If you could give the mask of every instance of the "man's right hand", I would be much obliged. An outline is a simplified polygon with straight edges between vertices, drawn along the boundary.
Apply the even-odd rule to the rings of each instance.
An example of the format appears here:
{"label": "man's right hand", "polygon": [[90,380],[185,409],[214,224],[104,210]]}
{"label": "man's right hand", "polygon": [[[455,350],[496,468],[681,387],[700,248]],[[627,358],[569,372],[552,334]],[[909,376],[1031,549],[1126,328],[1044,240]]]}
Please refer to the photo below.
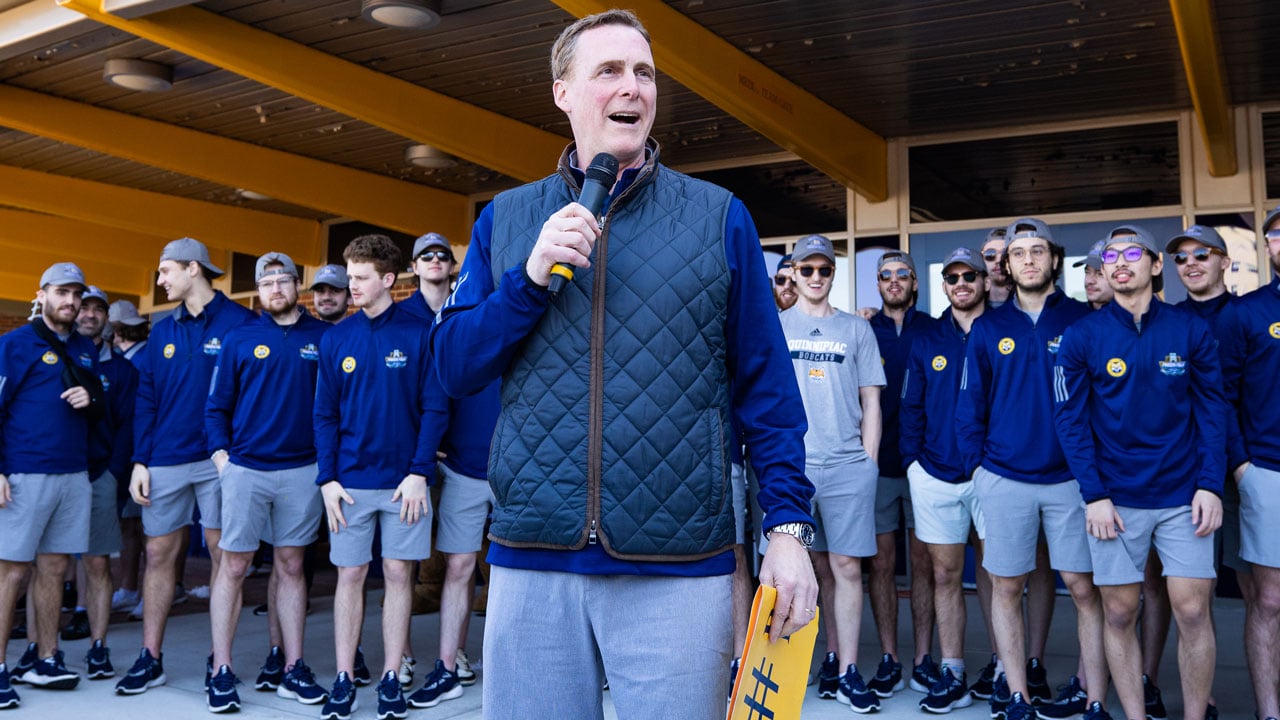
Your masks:
{"label": "man's right hand", "polygon": [[595,218],[581,205],[575,202],[565,206],[550,217],[544,224],[526,263],[526,273],[533,282],[543,287],[549,285],[551,268],[558,263],[585,268],[590,266],[590,256],[594,243],[601,232]]}
{"label": "man's right hand", "polygon": [[1106,498],[1086,504],[1087,532],[1098,540],[1112,540],[1116,538],[1118,533],[1125,532],[1124,524],[1111,499]]}
{"label": "man's right hand", "polygon": [[3,474],[0,474],[0,509],[5,509],[12,500],[10,486],[7,479],[7,475]]}
{"label": "man's right hand", "polygon": [[338,481],[334,480],[322,485],[320,489],[322,494],[329,528],[330,532],[335,533],[339,532],[340,528],[346,528],[347,524],[342,509],[342,502],[354,505],[354,500]]}
{"label": "man's right hand", "polygon": [[131,496],[135,502],[142,506],[150,506],[151,502],[149,499],[151,477],[147,466],[140,464],[134,464],[132,472],[129,487],[129,491]]}
{"label": "man's right hand", "polygon": [[1233,477],[1237,486],[1251,465],[1251,462],[1247,461],[1240,464],[1233,472]]}

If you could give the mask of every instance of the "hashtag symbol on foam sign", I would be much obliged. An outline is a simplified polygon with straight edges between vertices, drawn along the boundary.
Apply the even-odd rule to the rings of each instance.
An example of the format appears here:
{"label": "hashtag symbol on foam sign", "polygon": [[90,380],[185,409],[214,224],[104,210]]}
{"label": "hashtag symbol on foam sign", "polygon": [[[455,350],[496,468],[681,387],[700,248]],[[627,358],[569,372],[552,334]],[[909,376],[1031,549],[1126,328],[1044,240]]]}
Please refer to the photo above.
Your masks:
{"label": "hashtag symbol on foam sign", "polygon": [[[751,675],[754,685],[749,695],[744,695],[742,701],[749,708],[747,720],[772,720],[775,712],[767,705],[770,693],[778,694],[779,685],[771,678],[773,666],[767,659],[762,659],[759,667],[751,668]],[[769,667],[765,669],[766,663]]]}

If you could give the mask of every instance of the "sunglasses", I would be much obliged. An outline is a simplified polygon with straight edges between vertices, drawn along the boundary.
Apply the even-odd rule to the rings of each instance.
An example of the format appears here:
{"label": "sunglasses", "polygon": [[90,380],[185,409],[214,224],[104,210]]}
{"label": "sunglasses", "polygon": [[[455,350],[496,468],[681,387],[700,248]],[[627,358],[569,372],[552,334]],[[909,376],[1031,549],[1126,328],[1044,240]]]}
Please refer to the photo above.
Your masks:
{"label": "sunglasses", "polygon": [[446,261],[451,261],[452,257],[450,253],[442,250],[433,251],[428,249],[416,257],[421,260],[429,261],[433,260]]}
{"label": "sunglasses", "polygon": [[878,276],[881,281],[890,281],[895,277],[900,280],[909,280],[912,276],[912,270],[905,268],[900,268],[895,271],[891,270],[880,270]]}
{"label": "sunglasses", "polygon": [[944,275],[943,278],[946,283],[953,286],[959,283],[962,278],[965,283],[974,283],[978,277],[978,273],[975,271],[967,271],[963,273],[955,273]]}
{"label": "sunglasses", "polygon": [[832,276],[834,269],[830,266],[815,267],[809,266],[797,266],[792,269],[799,272],[802,277],[809,278],[816,271],[821,278],[828,278]]}
{"label": "sunglasses", "polygon": [[1188,252],[1184,251],[1180,251],[1172,253],[1172,257],[1176,265],[1182,265],[1187,263],[1189,259],[1194,259],[1199,262],[1205,262],[1213,255],[1224,255],[1218,249],[1201,247]]}
{"label": "sunglasses", "polygon": [[1001,252],[995,249],[983,251],[982,256],[986,262],[995,262],[1000,258]]}
{"label": "sunglasses", "polygon": [[1114,264],[1122,257],[1129,262],[1136,262],[1140,260],[1147,251],[1145,248],[1138,246],[1131,246],[1122,250],[1104,249],[1099,256],[1104,264]]}
{"label": "sunglasses", "polygon": [[1280,240],[1280,228],[1275,230],[1271,230],[1265,233],[1265,238],[1270,241]]}
{"label": "sunglasses", "polygon": [[794,280],[790,276],[779,274],[774,276],[774,281],[776,285],[780,287],[784,286],[788,284],[794,284]]}

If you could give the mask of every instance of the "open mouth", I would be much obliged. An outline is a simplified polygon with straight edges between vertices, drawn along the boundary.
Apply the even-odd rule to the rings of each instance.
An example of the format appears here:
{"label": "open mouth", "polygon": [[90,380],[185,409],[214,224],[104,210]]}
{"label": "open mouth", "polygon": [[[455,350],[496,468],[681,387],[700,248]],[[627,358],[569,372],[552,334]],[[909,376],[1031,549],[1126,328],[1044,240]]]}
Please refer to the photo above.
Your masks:
{"label": "open mouth", "polygon": [[609,115],[609,119],[615,122],[629,125],[633,125],[639,122],[640,118],[639,114],[626,112],[617,112]]}
{"label": "open mouth", "polygon": [[1118,271],[1112,274],[1112,278],[1118,282],[1122,283],[1129,281],[1133,277],[1132,273],[1125,271]]}

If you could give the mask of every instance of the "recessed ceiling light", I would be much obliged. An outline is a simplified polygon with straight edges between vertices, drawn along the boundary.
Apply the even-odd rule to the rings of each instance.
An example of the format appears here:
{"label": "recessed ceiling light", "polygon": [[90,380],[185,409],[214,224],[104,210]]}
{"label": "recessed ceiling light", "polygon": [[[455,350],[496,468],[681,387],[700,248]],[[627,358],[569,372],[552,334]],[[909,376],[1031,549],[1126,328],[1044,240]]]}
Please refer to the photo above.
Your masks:
{"label": "recessed ceiling light", "polygon": [[362,18],[384,26],[396,28],[428,29],[438,24],[441,18],[440,12],[441,6],[439,0],[362,0]]}
{"label": "recessed ceiling light", "polygon": [[113,58],[106,61],[103,76],[106,81],[120,87],[131,90],[149,92],[165,91],[172,87],[173,79],[173,70],[170,66],[146,60],[125,58]]}
{"label": "recessed ceiling light", "polygon": [[236,189],[236,194],[243,199],[253,201],[263,201],[269,200],[273,199],[264,194],[254,191],[241,188]]}
{"label": "recessed ceiling light", "polygon": [[457,159],[432,145],[419,144],[408,147],[405,155],[406,161],[418,167],[437,169],[451,168],[457,165]]}

